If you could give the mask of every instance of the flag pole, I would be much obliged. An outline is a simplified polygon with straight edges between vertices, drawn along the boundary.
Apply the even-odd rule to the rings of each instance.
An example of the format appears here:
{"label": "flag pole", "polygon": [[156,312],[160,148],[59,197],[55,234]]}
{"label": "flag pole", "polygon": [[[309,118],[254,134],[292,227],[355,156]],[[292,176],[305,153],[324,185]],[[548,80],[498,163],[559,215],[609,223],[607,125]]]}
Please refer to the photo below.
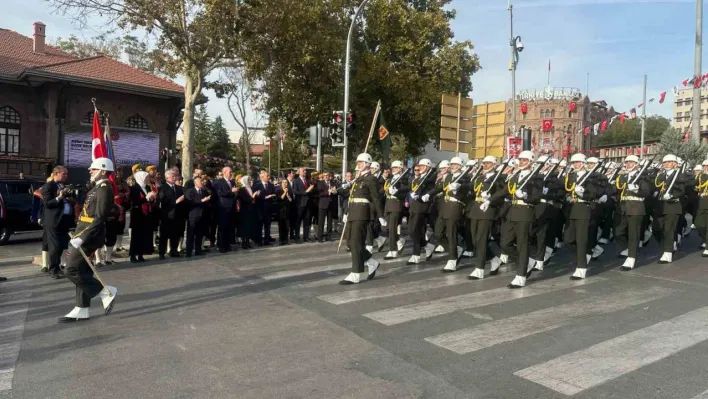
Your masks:
{"label": "flag pole", "polygon": [[368,149],[369,144],[373,134],[381,107],[381,100],[378,100],[376,109],[374,117],[371,126],[366,145],[364,151],[366,153]]}

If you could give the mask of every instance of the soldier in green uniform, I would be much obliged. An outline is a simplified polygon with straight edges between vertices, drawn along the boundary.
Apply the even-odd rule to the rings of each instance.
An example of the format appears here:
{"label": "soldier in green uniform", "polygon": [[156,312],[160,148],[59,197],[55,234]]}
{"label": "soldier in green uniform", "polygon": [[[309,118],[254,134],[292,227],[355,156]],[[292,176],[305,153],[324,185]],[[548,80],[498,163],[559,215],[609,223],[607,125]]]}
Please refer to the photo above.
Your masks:
{"label": "soldier in green uniform", "polygon": [[442,245],[448,254],[448,260],[442,272],[452,272],[457,270],[457,265],[462,253],[462,248],[457,246],[457,223],[462,214],[464,207],[466,197],[469,191],[469,182],[465,179],[462,168],[463,162],[461,158],[457,157],[453,157],[450,162],[450,172],[443,179],[441,183],[436,185],[434,189],[422,197],[423,202],[428,202],[431,197],[435,197],[442,192],[444,200],[438,209],[439,214],[435,227],[435,236],[439,245]]}
{"label": "soldier in green uniform", "polygon": [[[597,172],[592,176],[597,182],[598,188],[600,192],[600,196],[595,202],[592,212],[588,234],[588,247],[591,253],[591,260],[597,260],[604,252],[604,248],[600,246],[598,241],[599,237],[599,225],[604,215],[605,209],[608,199],[607,193],[609,190],[609,183],[607,178],[604,174]],[[587,172],[592,172],[600,160],[596,157],[588,157],[585,165]]]}
{"label": "soldier in green uniform", "polygon": [[405,239],[399,236],[399,228],[401,217],[401,213],[403,210],[403,204],[410,189],[408,182],[403,173],[403,165],[401,161],[394,161],[391,166],[392,176],[384,183],[384,190],[386,198],[384,211],[387,219],[388,227],[389,252],[386,254],[385,259],[393,259],[398,257],[400,251],[402,251],[405,244]]}
{"label": "soldier in green uniform", "polygon": [[84,257],[91,259],[95,251],[104,246],[106,231],[106,224],[111,212],[114,202],[114,197],[112,183],[108,180],[109,176],[114,170],[114,166],[111,160],[106,158],[96,158],[89,167],[92,187],[88,192],[75,233],[70,241],[72,247],[65,270],[66,277],[76,285],[76,305],[71,312],[58,320],[62,323],[75,322],[89,319],[89,309],[91,298],[100,295],[106,316],[112,311],[115,301],[116,287],[104,286],[95,278],[91,269]]}
{"label": "soldier in green uniform", "polygon": [[546,156],[540,156],[537,163],[545,166],[540,170],[539,175],[543,185],[542,190],[542,195],[540,201],[534,208],[534,221],[532,227],[532,233],[535,234],[536,242],[536,250],[535,255],[531,258],[535,260],[532,270],[543,271],[546,260],[551,256],[553,252],[552,248],[554,244],[553,225],[554,219],[557,215],[557,209],[553,206],[560,200],[564,193],[558,180],[555,176],[551,176],[559,160],[554,163]]}
{"label": "soldier in green uniform", "polygon": [[646,176],[639,176],[638,164],[640,159],[635,155],[628,155],[625,159],[625,169],[626,173],[617,177],[614,183],[615,187],[619,194],[619,201],[618,214],[620,218],[620,222],[615,229],[615,237],[618,244],[618,248],[622,251],[627,250],[627,258],[621,268],[623,270],[630,270],[634,268],[636,261],[641,235],[642,222],[646,213],[646,208],[644,201],[647,197],[651,195],[651,186]]}
{"label": "soldier in green uniform", "polygon": [[386,227],[387,223],[383,217],[383,214],[376,177],[371,174],[370,167],[372,159],[368,153],[362,153],[357,158],[358,175],[351,188],[347,214],[344,215],[344,222],[349,224],[349,244],[351,248],[352,260],[352,272],[343,280],[339,283],[343,285],[358,284],[365,273],[364,266],[368,267],[368,272],[365,276],[367,280],[373,279],[380,263],[374,259],[370,251],[365,248],[366,233],[372,217],[377,217],[381,226]]}
{"label": "soldier in green uniform", "polygon": [[506,198],[511,200],[505,222],[502,226],[501,239],[500,245],[504,254],[517,262],[516,276],[507,288],[514,289],[524,287],[529,273],[534,266],[535,260],[529,257],[529,230],[534,217],[534,210],[533,206],[539,203],[542,195],[542,182],[532,172],[531,168],[535,155],[530,151],[522,151],[518,158],[518,171],[506,183],[506,187],[496,192],[489,200],[489,205],[501,206]]}
{"label": "soldier in green uniform", "polygon": [[425,158],[420,160],[418,164],[419,172],[418,176],[414,179],[411,185],[409,210],[410,214],[408,223],[410,235],[413,242],[413,254],[406,264],[416,264],[420,263],[421,248],[424,248],[426,253],[426,260],[429,260],[433,255],[434,246],[426,240],[425,233],[427,220],[431,211],[431,207],[429,203],[423,202],[421,197],[433,188],[434,184],[435,172],[432,168],[432,162]]}
{"label": "soldier in green uniform", "polygon": [[703,249],[702,257],[708,257],[708,178],[708,159],[702,162],[703,169],[702,174],[699,174],[696,178],[696,188],[699,198],[698,206],[694,220],[694,224],[700,235],[703,241],[703,242],[700,248]]}
{"label": "soldier in green uniform", "polygon": [[[386,241],[385,237],[381,235],[382,227],[378,222],[374,214],[372,214],[369,230],[367,230],[366,245],[367,250],[372,253],[376,250],[376,252],[381,252]],[[370,173],[376,180],[379,199],[382,204],[382,206],[385,205],[385,196],[384,189],[385,179],[383,176],[383,172],[379,163],[375,161],[371,163],[370,169]]]}
{"label": "soldier in green uniform", "polygon": [[664,169],[664,173],[659,173],[655,179],[655,186],[658,190],[658,198],[660,201],[656,210],[656,217],[653,223],[653,232],[655,237],[660,244],[663,253],[659,261],[662,264],[667,264],[673,262],[673,253],[676,249],[677,229],[679,218],[683,213],[683,209],[680,200],[684,194],[686,181],[685,176],[678,167],[679,166],[677,157],[673,154],[669,154],[664,157],[662,161]]}
{"label": "soldier in green uniform", "polygon": [[[443,160],[438,165],[438,174],[436,178],[435,185],[436,195],[431,198],[432,202],[431,212],[429,214],[428,223],[433,231],[434,233],[441,210],[445,202],[444,198],[443,185],[445,179],[450,169],[450,164],[448,160]],[[436,237],[435,253],[442,253],[446,251],[440,240]]]}
{"label": "soldier in green uniform", "polygon": [[583,167],[587,158],[582,154],[574,154],[571,158],[572,169],[566,176],[564,184],[570,206],[570,212],[564,236],[565,243],[572,249],[576,250],[576,270],[570,278],[574,280],[585,279],[587,270],[587,264],[593,259],[589,245],[589,237],[590,225],[595,205],[594,201],[601,197],[601,188],[596,172],[592,173]]}
{"label": "soldier in green uniform", "polygon": [[504,190],[505,177],[498,174],[496,156],[486,156],[482,161],[482,171],[471,184],[473,199],[468,208],[466,216],[470,222],[470,234],[476,254],[474,261],[475,270],[467,277],[471,280],[483,279],[485,262],[489,260],[491,264],[490,275],[496,275],[501,264],[499,257],[494,254],[488,240],[497,211],[496,207],[491,207],[489,200],[497,191]]}

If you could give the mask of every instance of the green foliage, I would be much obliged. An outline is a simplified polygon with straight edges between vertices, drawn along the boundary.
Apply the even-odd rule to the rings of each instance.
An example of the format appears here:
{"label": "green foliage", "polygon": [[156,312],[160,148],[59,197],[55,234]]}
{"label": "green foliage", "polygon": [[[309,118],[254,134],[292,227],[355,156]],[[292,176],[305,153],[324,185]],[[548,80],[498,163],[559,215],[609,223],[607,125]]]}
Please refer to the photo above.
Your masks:
{"label": "green foliage", "polygon": [[196,110],[194,131],[195,139],[195,150],[197,153],[207,155],[208,153],[211,140],[211,122],[205,105],[203,104]]}
{"label": "green foliage", "polygon": [[54,45],[63,51],[80,58],[92,57],[101,54],[126,62],[132,66],[154,74],[158,74],[162,73],[158,70],[158,64],[155,60],[156,54],[159,54],[159,50],[154,49],[150,50],[145,42],[132,35],[125,35],[122,37],[110,37],[104,34],[87,40],[81,39],[72,34],[66,39],[58,37]]}
{"label": "green foliage", "polygon": [[211,123],[209,127],[210,133],[210,138],[207,153],[211,156],[226,159],[232,159],[234,155],[232,146],[229,137],[228,132],[221,117],[217,116]]}
{"label": "green foliage", "polygon": [[[625,120],[625,123],[620,123],[618,118],[608,129],[599,136],[598,141],[600,145],[631,143],[640,142],[641,136],[641,119],[639,118]],[[660,138],[662,134],[670,128],[670,121],[662,116],[651,116],[646,118],[645,133],[645,140],[655,140]]]}
{"label": "green foliage", "polygon": [[673,154],[687,161],[692,165],[700,164],[708,155],[708,144],[701,143],[701,144],[692,139],[690,139],[684,142],[684,134],[681,133],[679,129],[669,128],[661,135],[661,141],[659,147],[659,152],[658,156],[662,157],[668,154]]}

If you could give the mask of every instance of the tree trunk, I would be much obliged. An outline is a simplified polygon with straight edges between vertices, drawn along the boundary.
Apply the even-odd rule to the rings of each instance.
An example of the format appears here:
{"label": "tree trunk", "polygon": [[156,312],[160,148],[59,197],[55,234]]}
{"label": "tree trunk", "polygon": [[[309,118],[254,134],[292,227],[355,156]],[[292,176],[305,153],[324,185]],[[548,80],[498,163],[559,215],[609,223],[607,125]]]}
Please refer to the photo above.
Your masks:
{"label": "tree trunk", "polygon": [[[191,176],[193,168],[194,142],[194,127],[196,107],[195,103],[198,96],[201,91],[201,85],[198,77],[196,82],[191,73],[185,73],[185,104],[183,116],[183,130],[182,153],[182,170],[181,172],[183,176]],[[202,76],[198,73],[197,76]]]}
{"label": "tree trunk", "polygon": [[246,125],[247,122],[244,119],[244,126],[245,126],[243,134],[244,148],[245,155],[246,173],[248,176],[251,173],[250,168],[251,164],[250,159],[250,144],[249,133],[248,129]]}

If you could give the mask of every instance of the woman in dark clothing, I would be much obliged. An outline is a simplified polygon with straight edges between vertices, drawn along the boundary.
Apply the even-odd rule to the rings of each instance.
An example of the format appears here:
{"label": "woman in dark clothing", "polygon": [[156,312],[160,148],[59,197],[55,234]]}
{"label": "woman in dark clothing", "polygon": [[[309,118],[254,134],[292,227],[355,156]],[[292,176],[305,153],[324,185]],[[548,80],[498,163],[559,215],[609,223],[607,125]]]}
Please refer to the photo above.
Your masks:
{"label": "woman in dark clothing", "polygon": [[255,197],[261,194],[258,192],[253,192],[251,188],[251,179],[247,176],[241,177],[241,183],[242,187],[238,189],[238,196],[237,198],[239,210],[239,231],[241,239],[242,248],[246,249],[253,248],[249,241],[255,239],[258,214],[255,205]]}
{"label": "woman in dark clothing", "polygon": [[153,238],[153,220],[152,206],[156,198],[156,194],[152,190],[150,186],[146,185],[146,180],[148,176],[147,172],[139,171],[134,176],[136,184],[130,187],[130,197],[131,201],[130,218],[130,222],[131,232],[129,254],[131,262],[135,263],[145,261],[143,255],[154,253]]}
{"label": "woman in dark clothing", "polygon": [[276,194],[278,209],[278,228],[280,240],[280,245],[288,245],[288,233],[290,229],[291,206],[293,197],[289,190],[288,180],[284,179],[280,182],[280,186],[276,190]]}

